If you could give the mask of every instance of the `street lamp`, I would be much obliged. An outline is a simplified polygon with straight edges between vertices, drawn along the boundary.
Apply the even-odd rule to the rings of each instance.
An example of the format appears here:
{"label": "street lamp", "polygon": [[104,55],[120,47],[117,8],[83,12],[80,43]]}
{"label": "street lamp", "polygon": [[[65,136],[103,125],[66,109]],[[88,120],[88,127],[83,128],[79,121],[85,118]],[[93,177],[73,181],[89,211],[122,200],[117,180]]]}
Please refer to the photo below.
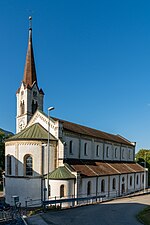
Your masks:
{"label": "street lamp", "polygon": [[49,199],[49,162],[50,158],[49,160],[50,154],[50,111],[54,110],[54,107],[49,107],[48,110],[48,139],[47,154],[47,195]]}
{"label": "street lamp", "polygon": [[144,194],[146,191],[146,151],[145,153],[145,158],[144,162],[145,160],[144,165]]}

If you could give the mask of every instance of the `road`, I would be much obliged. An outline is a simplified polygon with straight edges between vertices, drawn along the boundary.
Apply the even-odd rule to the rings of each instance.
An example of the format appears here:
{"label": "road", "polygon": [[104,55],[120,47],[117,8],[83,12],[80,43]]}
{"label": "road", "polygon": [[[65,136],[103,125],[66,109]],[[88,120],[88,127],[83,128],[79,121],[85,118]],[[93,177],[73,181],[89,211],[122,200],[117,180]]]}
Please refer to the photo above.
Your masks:
{"label": "road", "polygon": [[108,225],[141,225],[141,224],[136,218],[137,213],[147,206],[150,205],[150,194],[148,195],[138,196],[130,198],[125,198],[103,203],[102,204],[92,205],[59,211],[54,212],[50,212],[36,216],[32,217],[28,220],[28,224],[31,225],[47,225],[45,224],[54,225]]}

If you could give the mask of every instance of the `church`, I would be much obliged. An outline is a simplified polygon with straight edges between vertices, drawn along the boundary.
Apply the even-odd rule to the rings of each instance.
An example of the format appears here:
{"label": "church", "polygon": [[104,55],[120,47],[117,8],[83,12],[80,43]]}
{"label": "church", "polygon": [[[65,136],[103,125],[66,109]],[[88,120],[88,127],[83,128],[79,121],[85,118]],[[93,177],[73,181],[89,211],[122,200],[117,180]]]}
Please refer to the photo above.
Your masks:
{"label": "church", "polygon": [[32,18],[30,17],[29,35],[27,52],[23,78],[20,86],[16,93],[17,102],[16,129],[16,134],[5,141],[5,167],[4,186],[6,202],[13,206],[14,202],[14,196],[18,197],[21,206],[25,206],[26,201],[32,201],[37,200],[41,201],[56,198],[82,197],[104,195],[108,198],[120,196],[132,193],[132,192],[141,190],[147,186],[147,174],[143,167],[134,162],[135,156],[135,142],[132,142],[121,136],[104,132],[57,118],[51,117],[50,113],[53,107],[48,108],[48,115],[43,112],[43,108],[44,92],[38,85],[34,56],[32,38],[32,29],[31,22]]}

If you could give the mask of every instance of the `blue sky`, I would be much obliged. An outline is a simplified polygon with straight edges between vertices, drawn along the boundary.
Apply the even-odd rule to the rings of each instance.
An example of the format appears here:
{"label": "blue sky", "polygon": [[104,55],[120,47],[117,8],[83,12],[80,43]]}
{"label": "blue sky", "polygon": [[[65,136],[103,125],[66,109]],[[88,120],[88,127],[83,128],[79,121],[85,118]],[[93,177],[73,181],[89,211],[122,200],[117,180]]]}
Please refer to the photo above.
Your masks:
{"label": "blue sky", "polygon": [[49,106],[54,106],[56,110],[51,113],[56,117],[98,129],[107,132],[121,135],[132,141],[137,141],[137,149],[144,148],[150,149],[150,12],[150,1],[128,0],[124,1],[116,0],[51,0],[0,0],[0,25],[1,29],[0,42],[0,91],[1,95],[0,110],[0,127],[15,132],[16,104],[16,98],[15,94],[21,83],[23,76],[28,37],[28,18],[31,14],[33,18],[33,41],[34,51],[38,81],[39,85],[45,91],[44,110],[46,113]]}

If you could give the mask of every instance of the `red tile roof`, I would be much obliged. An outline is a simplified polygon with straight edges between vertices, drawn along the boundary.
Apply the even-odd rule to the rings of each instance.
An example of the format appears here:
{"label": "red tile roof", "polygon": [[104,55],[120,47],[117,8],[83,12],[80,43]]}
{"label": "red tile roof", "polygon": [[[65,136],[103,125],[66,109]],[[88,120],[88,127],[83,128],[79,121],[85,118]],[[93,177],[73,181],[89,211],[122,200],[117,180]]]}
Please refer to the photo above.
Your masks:
{"label": "red tile roof", "polygon": [[103,140],[112,141],[118,143],[123,144],[134,147],[134,144],[129,141],[121,136],[119,135],[115,135],[111,134],[98,130],[84,126],[70,122],[63,120],[55,118],[52,119],[58,120],[63,124],[63,128],[64,130],[83,135],[92,137]]}
{"label": "red tile roof", "polygon": [[67,164],[72,171],[77,172],[79,172],[81,176],[86,177],[104,176],[111,175],[123,174],[130,173],[140,172],[144,172],[144,168],[138,164],[134,162],[129,163],[117,162],[107,162],[103,161],[99,162],[82,160],[67,160]]}

